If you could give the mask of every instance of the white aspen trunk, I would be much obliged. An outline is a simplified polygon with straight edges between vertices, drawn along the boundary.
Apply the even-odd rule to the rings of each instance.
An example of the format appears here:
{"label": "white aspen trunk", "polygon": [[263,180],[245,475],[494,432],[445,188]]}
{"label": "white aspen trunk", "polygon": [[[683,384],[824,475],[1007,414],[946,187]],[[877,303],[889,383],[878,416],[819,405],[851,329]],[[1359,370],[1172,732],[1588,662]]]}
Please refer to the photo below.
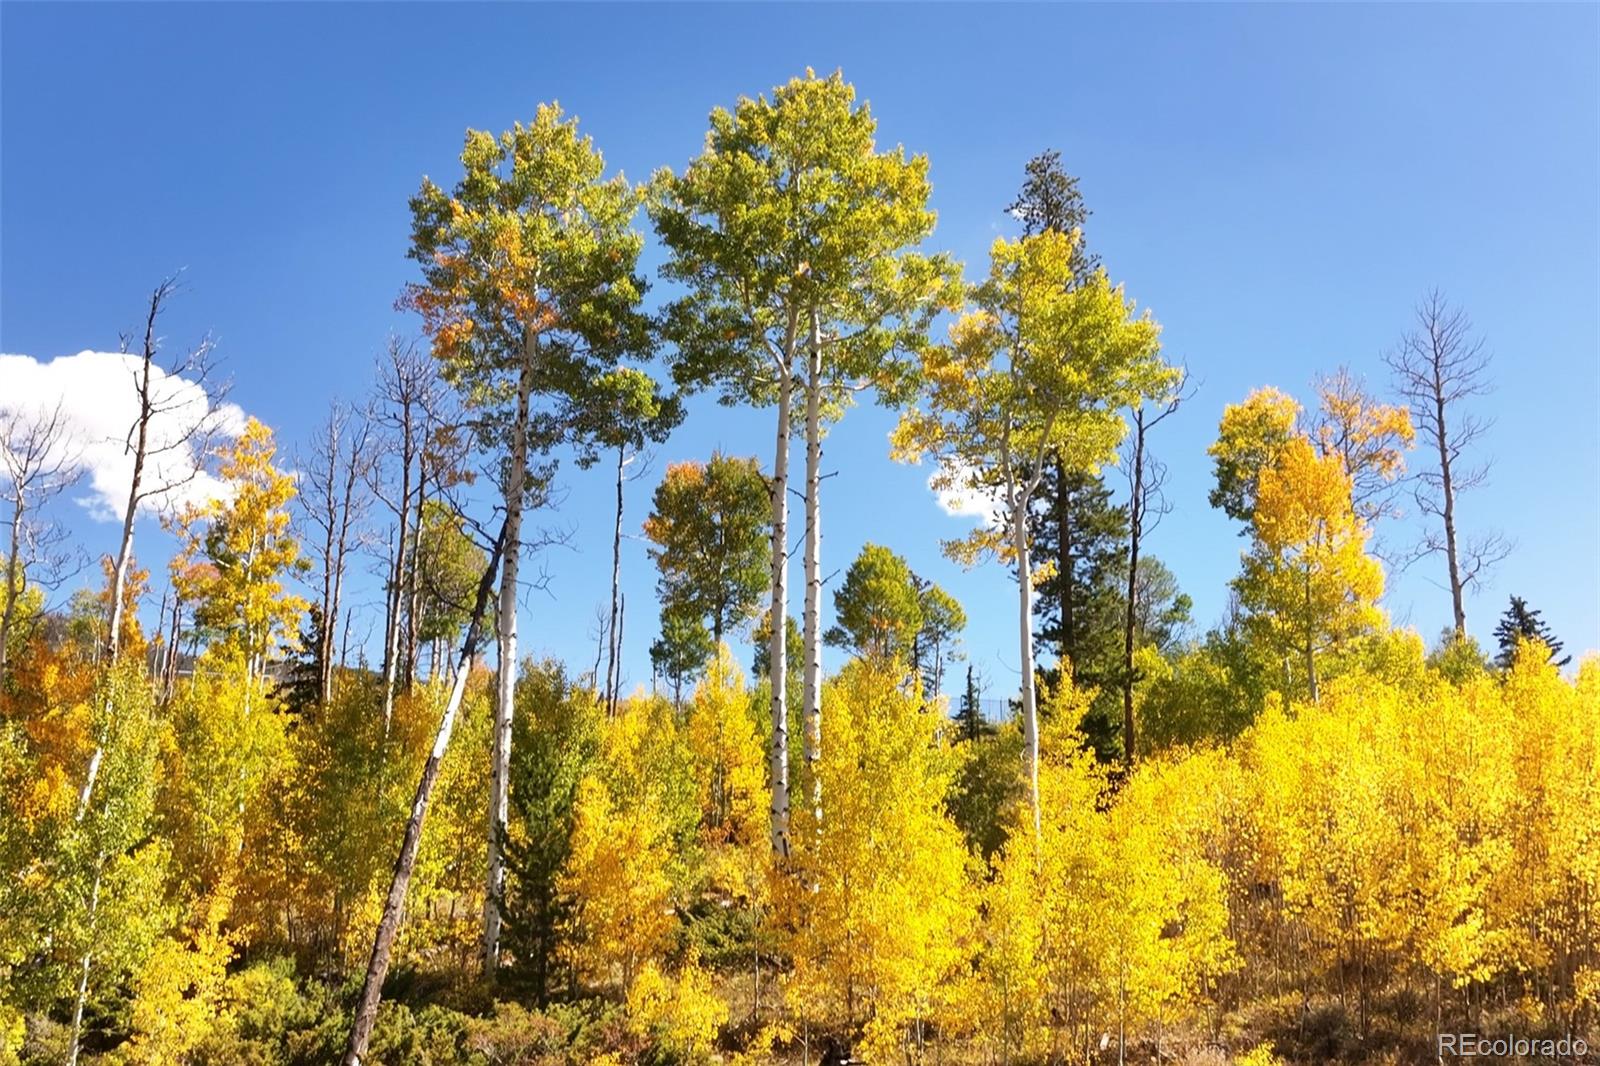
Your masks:
{"label": "white aspen trunk", "polygon": [[818,314],[812,312],[807,362],[806,403],[806,445],[805,534],[804,557],[805,585],[803,615],[803,691],[804,755],[814,815],[820,827],[822,801],[819,768],[821,737],[821,641],[820,616],[821,594],[820,559],[820,452],[821,334]]}
{"label": "white aspen trunk", "polygon": [[1039,747],[1033,649],[1031,572],[1027,537],[1025,504],[1029,494],[1015,494],[1011,514],[1013,544],[1017,559],[1019,586],[1019,636],[1021,672],[1021,697],[1023,718],[1025,767],[1028,775],[1030,802],[1036,841],[1040,835],[1041,821],[1038,767]]}
{"label": "white aspen trunk", "polygon": [[[146,455],[149,412],[147,398],[141,399],[142,410],[137,430],[132,477],[118,553],[113,567],[112,596],[110,611],[110,630],[107,638],[110,662],[114,665],[120,653],[120,640],[125,610],[125,590],[132,557],[135,514],[140,497],[143,468]],[[146,397],[149,386],[149,362],[146,358],[141,396]]]}
{"label": "white aspen trunk", "polygon": [[93,950],[93,937],[98,905],[98,901],[104,856],[97,858],[95,877],[92,882],[88,920],[90,935],[90,946],[86,949],[81,961],[79,978],[76,990],[72,1025],[67,1062],[68,1066],[76,1066],[79,1057],[82,1019],[91,971]]}
{"label": "white aspen trunk", "polygon": [[508,813],[510,751],[517,665],[517,588],[528,447],[527,429],[533,373],[534,340],[531,334],[525,336],[504,498],[505,508],[504,557],[498,606],[498,653],[488,829],[488,852],[483,937],[483,967],[485,976],[494,978],[499,962],[505,870],[503,843]]}
{"label": "white aspen trunk", "polygon": [[488,603],[493,589],[495,575],[505,549],[507,533],[511,520],[508,516],[479,584],[474,608],[457,662],[454,682],[431,750],[420,777],[375,938],[343,1060],[344,1066],[360,1066],[370,1039],[394,941],[397,936],[429,802],[442,760],[449,743],[471,668]]}
{"label": "white aspen trunk", "polygon": [[[114,667],[120,654],[120,638],[125,608],[125,591],[132,555],[135,515],[141,492],[142,475],[148,446],[148,426],[151,410],[149,394],[151,361],[153,357],[153,327],[157,306],[153,301],[147,332],[141,374],[137,388],[140,399],[140,413],[135,432],[134,459],[128,499],[118,552],[113,568],[110,615],[110,629],[107,639],[109,653],[108,664]],[[88,765],[77,811],[77,819],[81,821],[87,810],[103,758],[103,745],[97,742]]]}
{"label": "white aspen trunk", "polygon": [[786,627],[787,613],[787,505],[790,425],[793,383],[787,358],[779,376],[776,445],[771,493],[772,517],[772,560],[769,660],[771,690],[772,742],[769,757],[769,783],[771,795],[770,834],[774,854],[786,859],[790,851],[789,817],[790,811],[788,756]]}

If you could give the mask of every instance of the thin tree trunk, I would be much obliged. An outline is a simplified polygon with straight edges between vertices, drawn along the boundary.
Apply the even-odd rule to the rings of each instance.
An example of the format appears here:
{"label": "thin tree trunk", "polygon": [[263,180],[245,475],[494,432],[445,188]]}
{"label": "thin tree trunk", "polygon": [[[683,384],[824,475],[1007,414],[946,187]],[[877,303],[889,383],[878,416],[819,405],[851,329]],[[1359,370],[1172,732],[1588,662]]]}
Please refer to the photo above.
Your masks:
{"label": "thin tree trunk", "polygon": [[806,462],[804,570],[805,580],[803,615],[803,691],[804,755],[814,816],[820,826],[822,802],[819,768],[821,737],[821,640],[820,616],[821,596],[820,558],[820,447],[821,335],[818,314],[812,311],[807,357],[806,410]]}
{"label": "thin tree trunk", "polygon": [[163,666],[163,702],[170,702],[174,696],[180,657],[179,641],[182,604],[181,595],[175,586],[173,590],[172,607],[169,623],[166,660]]}
{"label": "thin tree trunk", "polygon": [[790,851],[789,819],[790,811],[788,755],[786,623],[787,619],[787,505],[790,425],[793,382],[786,362],[778,382],[777,439],[771,490],[772,524],[771,592],[769,650],[769,668],[771,691],[772,743],[769,755],[770,817],[770,836],[774,854],[786,859]]}
{"label": "thin tree trunk", "polygon": [[1026,493],[1016,493],[1011,511],[1013,543],[1017,561],[1019,582],[1019,644],[1021,668],[1021,692],[1024,734],[1024,755],[1029,785],[1029,795],[1036,841],[1041,833],[1041,817],[1038,768],[1039,749],[1032,628],[1032,583],[1026,527]]}
{"label": "thin tree trunk", "polygon": [[103,870],[104,856],[98,856],[96,862],[96,872],[92,883],[89,906],[88,925],[90,944],[86,948],[81,961],[79,978],[76,991],[70,1040],[66,1066],[75,1066],[79,1058],[82,1021],[92,963],[94,930],[98,907],[98,899]]}
{"label": "thin tree trunk", "polygon": [[404,908],[405,899],[419,849],[425,817],[442,759],[448,746],[471,669],[487,607],[494,588],[496,572],[505,553],[511,519],[508,515],[480,580],[471,619],[458,657],[455,680],[416,790],[369,961],[343,1060],[344,1066],[361,1066],[375,1022],[380,996]]}
{"label": "thin tree trunk", "polygon": [[619,446],[617,453],[616,476],[616,504],[613,543],[610,613],[607,631],[608,654],[606,669],[606,701],[609,714],[614,715],[617,709],[619,653],[618,636],[620,605],[620,546],[622,534],[624,490],[625,446]]}
{"label": "thin tree trunk", "polygon": [[[151,370],[155,348],[154,327],[166,289],[163,285],[153,294],[148,314],[140,369],[136,386],[139,402],[139,412],[134,431],[133,460],[129,492],[118,550],[113,569],[107,641],[109,665],[114,667],[120,654],[120,640],[125,608],[125,593],[132,556],[135,516],[141,496],[143,472],[148,450],[148,428],[152,413],[151,386]],[[103,745],[97,742],[89,763],[78,806],[77,817],[80,822],[86,812],[103,758]]]}
{"label": "thin tree trunk", "polygon": [[407,586],[403,654],[403,692],[411,692],[418,673],[418,656],[421,591],[419,569],[421,557],[422,518],[426,497],[427,476],[423,458],[419,456],[418,470],[417,499],[412,525],[412,540],[408,555],[409,562],[406,575]]}
{"label": "thin tree trunk", "polygon": [[400,638],[401,616],[406,584],[407,544],[409,530],[412,464],[412,414],[408,403],[402,413],[402,481],[397,510],[399,525],[391,568],[384,645],[384,735],[387,739],[392,718],[397,679],[398,663],[401,651]]}
{"label": "thin tree trunk", "polygon": [[1131,772],[1136,761],[1136,727],[1134,709],[1134,674],[1133,663],[1137,601],[1137,573],[1143,517],[1144,414],[1142,410],[1134,413],[1135,428],[1133,466],[1129,510],[1129,549],[1124,627],[1124,647],[1122,679],[1124,747],[1124,765]]}
{"label": "thin tree trunk", "polygon": [[1072,530],[1070,514],[1070,497],[1064,465],[1057,455],[1054,460],[1057,487],[1056,510],[1058,541],[1058,567],[1060,587],[1061,632],[1060,647],[1060,659],[1070,662],[1072,653],[1077,647],[1076,640],[1072,550]]}
{"label": "thin tree trunk", "polygon": [[498,606],[498,655],[494,712],[490,802],[488,816],[487,867],[483,938],[483,971],[491,980],[498,971],[505,873],[503,844],[508,813],[510,752],[517,666],[517,586],[521,546],[521,527],[526,494],[525,480],[528,456],[527,428],[533,380],[534,339],[531,333],[525,336],[504,498],[506,511],[504,560]]}
{"label": "thin tree trunk", "polygon": [[20,486],[14,506],[6,568],[6,596],[4,610],[0,617],[0,684],[4,681],[7,669],[9,637],[17,600],[22,590],[20,578],[20,545],[23,504]]}
{"label": "thin tree trunk", "polygon": [[[352,442],[345,471],[344,488],[340,505],[339,532],[335,541],[334,577],[330,611],[325,620],[326,648],[326,673],[322,697],[324,704],[332,700],[335,673],[334,652],[336,644],[337,622],[342,613],[342,595],[356,487],[367,461],[361,453],[368,438],[369,423],[364,422],[360,435]],[[344,645],[340,643],[338,667],[342,669],[345,665]]]}
{"label": "thin tree trunk", "polygon": [[1312,578],[1310,566],[1308,563],[1305,570],[1306,611],[1304,657],[1307,674],[1309,695],[1312,703],[1320,703],[1318,683],[1314,652],[1314,634],[1312,608]]}
{"label": "thin tree trunk", "polygon": [[612,714],[616,713],[620,700],[621,666],[621,656],[622,644],[625,628],[626,600],[625,594],[620,596],[614,643],[615,647],[614,653],[616,665],[613,687],[613,699]]}
{"label": "thin tree trunk", "polygon": [[1437,419],[1436,426],[1436,443],[1440,464],[1442,505],[1442,518],[1445,531],[1447,560],[1452,598],[1455,632],[1459,639],[1466,636],[1463,585],[1460,575],[1457,538],[1454,516],[1454,490],[1450,450],[1448,443],[1443,385],[1436,375],[1434,393]]}
{"label": "thin tree trunk", "polygon": [[337,499],[335,488],[340,453],[339,432],[339,409],[335,407],[330,410],[328,419],[326,500],[328,507],[322,555],[323,564],[321,610],[321,626],[317,638],[318,686],[320,701],[325,705],[329,702],[331,688],[334,611],[334,588],[336,579]]}

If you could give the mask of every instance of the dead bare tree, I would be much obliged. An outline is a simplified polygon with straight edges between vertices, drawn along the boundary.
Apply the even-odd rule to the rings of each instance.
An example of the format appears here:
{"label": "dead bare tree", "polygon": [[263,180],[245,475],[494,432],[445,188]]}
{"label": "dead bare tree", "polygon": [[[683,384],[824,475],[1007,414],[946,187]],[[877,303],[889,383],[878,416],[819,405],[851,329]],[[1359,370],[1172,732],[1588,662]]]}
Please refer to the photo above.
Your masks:
{"label": "dead bare tree", "polygon": [[[436,363],[411,342],[391,337],[384,357],[379,361],[376,403],[369,418],[384,431],[385,441],[380,453],[389,462],[374,462],[367,478],[374,497],[384,504],[394,516],[396,525],[387,566],[383,661],[385,734],[391,720],[400,664],[405,648],[402,643],[403,621],[415,584],[413,523],[423,476],[422,459],[430,427],[430,412],[439,402],[443,391]],[[398,492],[387,482],[391,463],[398,466]]]}
{"label": "dead bare tree", "polygon": [[1170,507],[1163,490],[1166,478],[1166,466],[1149,454],[1146,437],[1153,428],[1176,412],[1183,401],[1191,395],[1187,373],[1183,371],[1163,404],[1149,409],[1141,404],[1131,411],[1133,432],[1129,441],[1127,469],[1129,482],[1128,522],[1129,542],[1124,629],[1124,651],[1122,669],[1124,764],[1131,772],[1136,756],[1136,730],[1133,689],[1136,680],[1133,661],[1138,613],[1138,569],[1143,537],[1157,526]]}
{"label": "dead bare tree", "polygon": [[1465,592],[1481,585],[1489,570],[1511,552],[1513,544],[1493,530],[1464,538],[1458,530],[1457,506],[1459,494],[1485,483],[1491,465],[1486,461],[1466,466],[1465,452],[1491,428],[1493,421],[1460,409],[1463,402],[1492,391],[1488,375],[1490,357],[1481,338],[1473,337],[1471,321],[1463,309],[1450,306],[1440,289],[1430,291],[1415,310],[1416,325],[1384,359],[1394,374],[1397,391],[1409,403],[1416,431],[1434,454],[1436,465],[1419,469],[1414,477],[1414,495],[1420,512],[1439,523],[1426,531],[1412,558],[1445,554],[1456,635],[1465,636]]}
{"label": "dead bare tree", "polygon": [[[113,561],[107,642],[108,662],[114,666],[120,653],[128,574],[132,564],[135,520],[141,508],[151,501],[167,502],[174,493],[197,478],[222,426],[218,406],[228,387],[215,379],[214,342],[209,335],[163,367],[155,362],[162,343],[155,330],[165,305],[179,290],[178,274],[163,279],[151,293],[138,354],[134,356],[132,337],[123,334],[118,351],[135,359],[131,374],[138,409],[125,437],[125,451],[133,460],[119,546]],[[104,750],[98,742],[91,757],[80,799],[79,818],[88,807]],[[175,466],[161,461],[163,456],[183,457]]]}
{"label": "dead bare tree", "polygon": [[0,497],[9,507],[4,603],[0,613],[0,684],[6,677],[9,647],[20,597],[30,581],[52,587],[66,576],[72,555],[66,550],[67,530],[41,517],[43,508],[79,478],[78,458],[69,445],[67,422],[58,403],[52,410],[16,410],[0,413]]}
{"label": "dead bare tree", "polygon": [[374,461],[370,447],[371,425],[362,412],[345,403],[333,403],[302,466],[304,472],[297,498],[314,535],[308,538],[319,563],[322,625],[316,650],[320,697],[325,704],[332,698],[337,630],[352,535],[364,518],[371,498],[366,484]]}

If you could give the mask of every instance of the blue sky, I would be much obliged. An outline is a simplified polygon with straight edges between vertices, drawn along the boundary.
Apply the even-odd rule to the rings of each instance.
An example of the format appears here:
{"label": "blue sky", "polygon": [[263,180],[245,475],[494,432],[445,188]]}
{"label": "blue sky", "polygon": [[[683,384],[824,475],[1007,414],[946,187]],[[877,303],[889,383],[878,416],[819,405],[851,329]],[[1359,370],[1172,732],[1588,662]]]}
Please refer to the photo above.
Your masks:
{"label": "blue sky", "polygon": [[[813,68],[841,68],[878,115],[880,140],[929,154],[939,226],[932,243],[961,257],[976,278],[1031,154],[1058,147],[1094,212],[1087,235],[1115,279],[1163,322],[1167,356],[1185,362],[1203,387],[1152,444],[1169,466],[1172,512],[1150,542],[1193,597],[1202,626],[1220,614],[1242,543],[1227,518],[1207,508],[1210,443],[1223,405],[1266,383],[1306,396],[1313,376],[1344,363],[1386,389],[1380,355],[1410,323],[1411,307],[1433,285],[1467,308],[1494,354],[1492,485],[1461,502],[1463,528],[1499,527],[1520,545],[1468,610],[1470,629],[1487,639],[1509,593],[1526,596],[1573,650],[1600,648],[1600,438],[1597,434],[1600,228],[1600,10],[1593,6],[819,6],[5,5],[0,10],[0,351],[43,358],[113,346],[161,275],[186,266],[188,290],[165,321],[174,344],[214,330],[240,406],[275,427],[287,447],[304,441],[331,397],[360,395],[387,334],[417,330],[392,304],[407,280],[408,199],[425,173],[448,185],[465,128],[503,129],[552,98],[580,117],[612,165],[636,181],[699,150],[709,110]],[[939,557],[937,544],[968,525],[941,512],[919,471],[887,460],[888,412],[863,406],[832,433],[825,462],[824,572],[843,568],[867,539],[889,544],[967,604],[971,655],[999,692],[1015,686],[1014,586],[1001,568],[962,571]],[[549,555],[552,589],[527,600],[522,628],[528,648],[592,663],[591,619],[608,586],[608,474],[568,467],[560,523],[575,530],[574,548]],[[770,412],[728,410],[701,397],[654,467],[719,449],[770,459]],[[1390,583],[1389,612],[1432,638],[1450,617],[1441,563],[1427,561]],[[629,680],[646,680],[653,572],[637,539],[624,548]],[[112,550],[116,530],[69,505],[62,510],[95,552]],[[632,487],[626,527],[637,531],[654,478]],[[1414,534],[1401,522],[1381,531],[1398,543]],[[140,529],[152,558],[157,529]]]}

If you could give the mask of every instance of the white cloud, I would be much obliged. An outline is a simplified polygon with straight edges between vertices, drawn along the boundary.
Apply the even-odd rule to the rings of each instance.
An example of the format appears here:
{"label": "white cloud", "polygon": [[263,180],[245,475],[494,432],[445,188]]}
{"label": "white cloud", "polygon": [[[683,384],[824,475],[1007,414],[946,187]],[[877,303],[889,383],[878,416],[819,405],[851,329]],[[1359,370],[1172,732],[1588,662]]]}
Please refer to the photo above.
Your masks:
{"label": "white cloud", "polygon": [[963,464],[946,462],[929,477],[928,483],[942,509],[951,516],[979,518],[985,526],[997,526],[996,518],[1000,511],[1001,499],[997,491],[979,485],[973,471]]}
{"label": "white cloud", "polygon": [[[119,521],[127,502],[134,458],[126,441],[139,411],[134,379],[140,360],[125,353],[84,351],[42,363],[30,356],[0,354],[0,411],[52,411],[59,403],[67,428],[66,453],[76,456],[88,493],[77,500],[98,521]],[[245,427],[245,412],[229,402],[213,406],[201,385],[181,377],[169,376],[158,365],[152,368],[152,394],[160,411],[151,422],[143,484],[156,488],[175,486],[145,497],[140,508],[142,514],[156,513],[169,507],[196,504],[225,495],[226,484],[207,471],[195,443],[182,440],[192,426],[204,420],[223,437],[237,437]]]}

